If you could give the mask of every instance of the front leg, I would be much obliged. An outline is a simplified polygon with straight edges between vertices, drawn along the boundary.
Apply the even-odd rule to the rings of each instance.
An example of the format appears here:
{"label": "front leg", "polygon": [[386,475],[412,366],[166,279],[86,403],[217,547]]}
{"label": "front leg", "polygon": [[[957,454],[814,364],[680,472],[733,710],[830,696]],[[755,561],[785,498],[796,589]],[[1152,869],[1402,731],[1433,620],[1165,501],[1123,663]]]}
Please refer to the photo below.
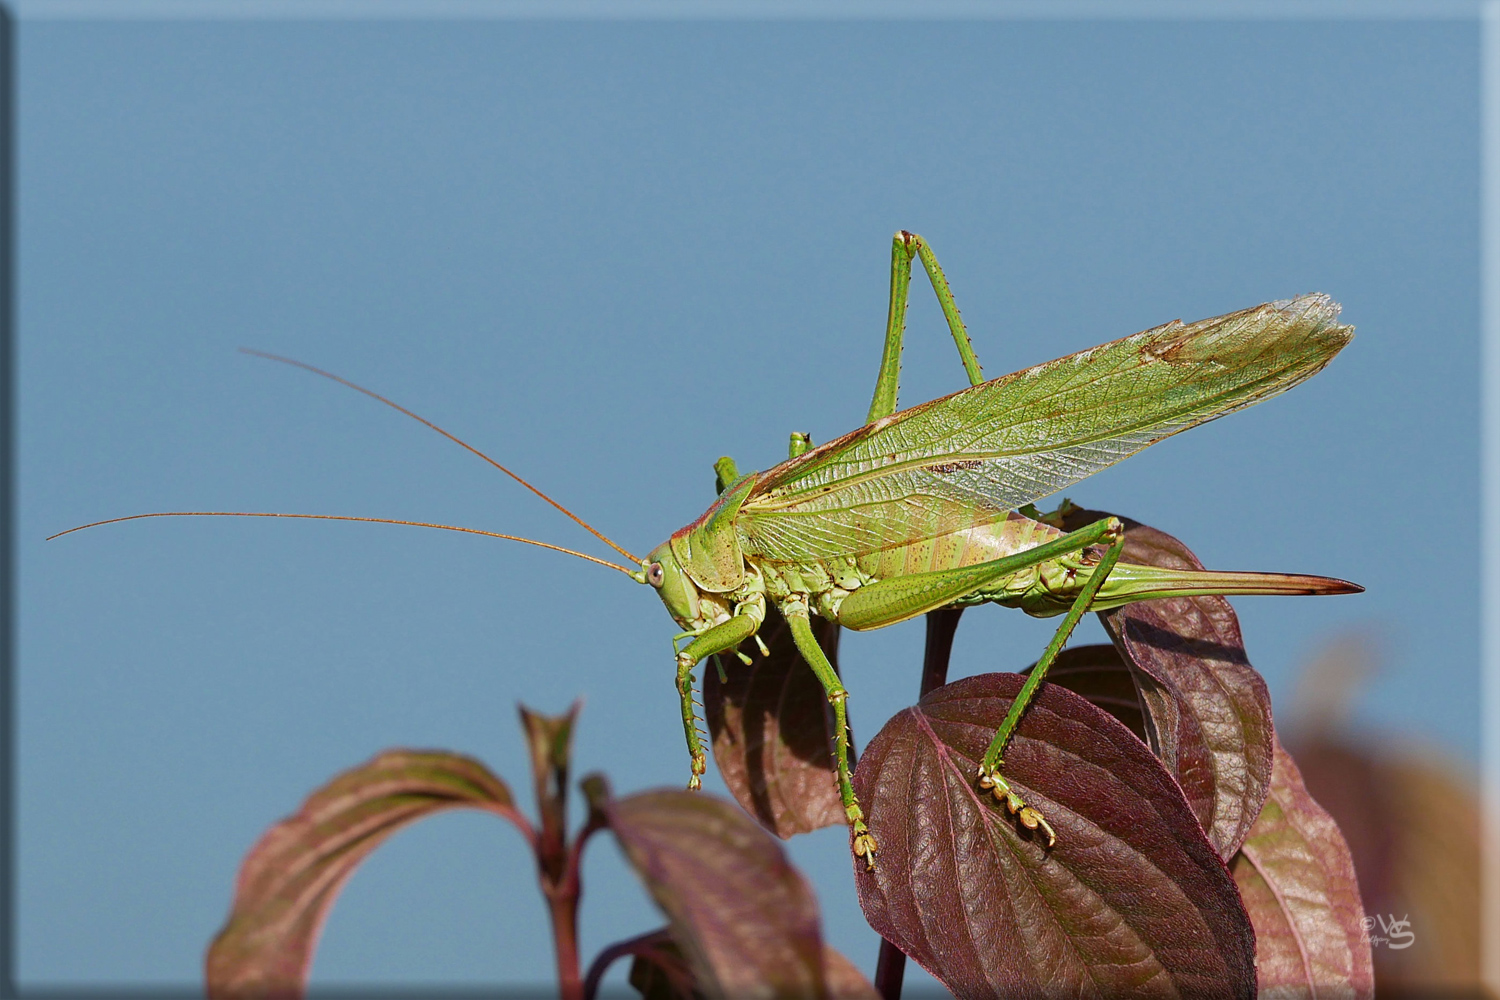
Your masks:
{"label": "front leg", "polygon": [[680,697],[685,736],[691,759],[691,777],[688,785],[689,789],[701,788],[701,777],[706,771],[706,756],[703,737],[698,730],[695,706],[693,701],[694,681],[692,670],[702,660],[714,654],[731,650],[756,633],[760,623],[748,613],[738,613],[729,619],[708,629],[699,635],[676,655],[677,669],[677,687]]}

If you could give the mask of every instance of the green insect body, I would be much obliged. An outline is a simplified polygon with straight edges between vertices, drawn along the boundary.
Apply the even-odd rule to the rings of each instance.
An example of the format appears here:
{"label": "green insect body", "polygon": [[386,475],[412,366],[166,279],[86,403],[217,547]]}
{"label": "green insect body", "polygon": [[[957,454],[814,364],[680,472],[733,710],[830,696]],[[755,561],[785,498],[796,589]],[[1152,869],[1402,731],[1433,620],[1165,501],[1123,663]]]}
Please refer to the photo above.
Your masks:
{"label": "green insect body", "polygon": [[[852,787],[848,766],[847,693],[813,638],[807,616],[813,613],[856,630],[884,627],[944,607],[992,602],[1065,618],[989,747],[976,778],[1028,827],[1056,839],[1044,816],[1021,799],[1000,774],[1004,748],[1050,664],[1082,614],[1151,598],[1213,594],[1322,594],[1358,592],[1361,587],[1331,578],[1284,574],[1185,571],[1119,562],[1123,528],[1112,518],[1069,533],[1046,521],[1029,505],[1170,435],[1278,394],[1320,371],[1352,337],[1352,328],[1335,323],[1338,307],[1324,296],[1305,296],[1187,325],[1176,322],[984,383],[937,261],[918,236],[900,232],[894,246],[892,307],[885,355],[869,424],[810,451],[805,435],[793,435],[792,458],[765,472],[736,477],[732,460],[720,459],[721,498],[642,561],[637,580],[654,585],[689,643],[677,653],[677,678],[695,788],[707,764],[692,700],[694,667],[708,656],[733,650],[757,633],[771,600],[782,613],[802,654],[823,683],[835,713],[837,778],[857,853],[872,865],[875,845]],[[974,386],[905,411],[893,412],[911,257],[923,259]]]}
{"label": "green insect body", "polygon": [[[397,403],[331,373],[285,357],[248,352],[303,368],[357,390],[428,426],[496,467],[611,546],[637,569],[520,536],[441,524],[339,515],[191,511],[136,514],[72,528],[163,516],[251,516],[401,523],[525,542],[608,566],[654,587],[681,631],[675,638],[676,680],[691,763],[690,787],[697,787],[707,764],[693,699],[695,666],[713,655],[732,652],[756,636],[771,601],[785,618],[797,648],[822,685],[834,713],[836,778],[857,854],[872,868],[876,847],[853,789],[848,761],[847,692],[813,636],[811,613],[859,631],[891,625],[940,608],[992,602],[1063,619],[995,733],[975,777],[1023,826],[1056,839],[1041,811],[1025,803],[1001,774],[1005,748],[1052,663],[1083,614],[1151,598],[1213,594],[1327,594],[1359,592],[1359,586],[1322,576],[1178,570],[1120,562],[1124,529],[1114,517],[1065,533],[1059,517],[1037,513],[1033,504],[1173,434],[1279,394],[1319,372],[1352,337],[1352,327],[1337,325],[1338,306],[1323,295],[1304,296],[1190,324],[1175,322],[986,382],[933,251],[919,236],[901,231],[893,241],[890,310],[876,389],[865,425],[815,449],[805,434],[793,434],[786,463],[741,477],[728,457],[716,462],[721,497],[703,514],[641,560],[505,466]],[[954,340],[971,387],[898,413],[896,400],[912,259],[922,260]]]}
{"label": "green insect body", "polygon": [[[803,594],[815,614],[855,630],[876,628],[913,618],[933,608],[916,607],[899,616],[868,623],[860,615],[840,615],[846,598],[858,589],[883,580],[986,564],[1058,541],[1066,532],[1047,522],[1009,511],[1003,520],[854,556],[803,563],[778,562],[744,555],[744,573],[738,585],[726,593],[708,593],[698,580],[695,563],[680,561],[675,550],[692,551],[691,525],[649,556],[647,565],[661,561],[664,573],[680,576],[671,594],[663,587],[663,599],[676,620],[695,635],[733,615],[738,607],[762,620],[766,598],[778,603]],[[1327,578],[1267,573],[1176,570],[1118,562],[1091,603],[1089,611],[1104,611],[1142,600],[1178,596],[1324,593]],[[1007,576],[987,576],[985,583],[944,606],[971,606],[990,602],[1020,609],[1037,618],[1066,614],[1091,576],[1104,550],[1097,545],[1046,562],[1032,564]]]}

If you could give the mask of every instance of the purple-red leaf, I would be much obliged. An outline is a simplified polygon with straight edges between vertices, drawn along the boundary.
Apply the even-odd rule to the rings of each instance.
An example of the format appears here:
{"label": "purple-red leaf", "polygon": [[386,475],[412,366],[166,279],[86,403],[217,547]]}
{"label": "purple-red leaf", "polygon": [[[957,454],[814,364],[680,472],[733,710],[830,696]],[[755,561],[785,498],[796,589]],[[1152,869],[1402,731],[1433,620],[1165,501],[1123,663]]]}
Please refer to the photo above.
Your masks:
{"label": "purple-red leaf", "polygon": [[1331,816],[1308,795],[1293,759],[1277,745],[1270,792],[1260,814],[1230,867],[1257,934],[1257,975],[1261,997],[1373,997],[1374,987],[1371,948],[1361,923],[1364,913],[1349,848]]}
{"label": "purple-red leaf", "polygon": [[554,884],[563,878],[567,862],[567,794],[572,732],[582,702],[575,702],[565,714],[554,717],[537,713],[522,705],[519,712],[527,742],[540,821],[537,846],[538,861],[544,876]]}
{"label": "purple-red leaf", "polygon": [[1431,751],[1366,732],[1358,743],[1337,733],[1320,732],[1290,745],[1309,793],[1335,818],[1354,859],[1373,952],[1377,996],[1481,996],[1481,963],[1484,951],[1484,923],[1482,919],[1482,832],[1480,803],[1469,776]]}
{"label": "purple-red leaf", "polygon": [[830,1000],[880,1000],[880,995],[873,985],[855,965],[844,955],[825,943],[823,954],[823,970]]}
{"label": "purple-red leaf", "polygon": [[664,790],[639,793],[605,805],[610,825],[630,861],[669,920],[672,933],[686,957],[700,991],[709,996],[750,997],[824,997],[828,995],[823,969],[823,947],[816,899],[810,887],[785,856],[781,847],[732,803],[702,793]]}
{"label": "purple-red leaf", "polygon": [[639,942],[634,953],[628,981],[645,1000],[696,1000],[703,995],[696,990],[692,972],[670,932],[664,929]]}
{"label": "purple-red leaf", "polygon": [[[837,788],[826,695],[813,672],[795,649],[788,627],[772,605],[760,632],[770,651],[770,657],[755,656],[749,666],[725,656],[727,682],[721,682],[712,665],[705,669],[704,704],[718,770],[740,805],[770,831],[781,838],[847,822]],[[815,635],[832,663],[837,664],[838,625],[816,616],[811,620]]]}
{"label": "purple-red leaf", "polygon": [[[636,952],[629,976],[629,982],[645,1000],[694,1000],[705,995],[696,990],[692,973],[675,942],[668,936],[665,942],[653,941]],[[880,1000],[880,996],[866,977],[842,954],[825,944],[823,955],[823,970],[830,1000]]]}
{"label": "purple-red leaf", "polygon": [[[1135,670],[1149,743],[1180,784],[1189,802],[1222,858],[1231,858],[1259,814],[1271,779],[1273,733],[1269,695],[1263,679],[1249,664],[1235,614],[1225,598],[1210,596],[1142,601],[1099,615],[1122,655]],[[1203,569],[1202,565],[1180,540],[1154,529],[1122,517],[1127,529],[1122,561],[1183,569]],[[1072,510],[1063,521],[1071,530],[1110,515],[1098,511]]]}
{"label": "purple-red leaf", "polygon": [[452,808],[478,808],[511,819],[530,840],[529,823],[515,810],[508,786],[480,763],[466,756],[434,751],[391,750],[341,774],[307,798],[298,812],[268,830],[246,856],[240,871],[230,917],[209,948],[206,958],[206,989],[210,998],[301,998],[321,926],[339,890],[361,861],[393,833],[418,819]]}
{"label": "purple-red leaf", "polygon": [[989,674],[941,687],[891,720],[864,752],[855,781],[879,847],[873,874],[854,864],[862,908],[872,927],[925,967],[959,997],[1070,996],[1252,997],[1255,989],[1254,937],[1234,883],[1169,774],[1141,741],[1106,713],[1061,686],[1043,685],[1005,754],[1004,776],[1056,829],[1057,843],[1048,850],[1044,836],[1026,829],[974,783],[980,757],[1022,683],[1017,674]]}

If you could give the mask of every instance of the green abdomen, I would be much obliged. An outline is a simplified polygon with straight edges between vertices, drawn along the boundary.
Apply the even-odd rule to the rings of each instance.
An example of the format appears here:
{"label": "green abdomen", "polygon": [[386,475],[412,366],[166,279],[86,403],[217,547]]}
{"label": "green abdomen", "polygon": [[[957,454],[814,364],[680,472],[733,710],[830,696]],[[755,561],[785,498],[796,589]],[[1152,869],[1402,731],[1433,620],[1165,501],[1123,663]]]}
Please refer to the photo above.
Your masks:
{"label": "green abdomen", "polygon": [[[1003,520],[914,541],[844,559],[795,564],[758,560],[770,598],[779,600],[791,593],[804,593],[813,597],[813,606],[826,617],[831,617],[846,593],[883,579],[970,566],[1022,552],[1059,536],[1063,532],[1013,512]],[[1034,567],[999,581],[958,603],[968,604],[994,600],[1010,602],[1016,599],[1034,583],[1037,571]]]}
{"label": "green abdomen", "polygon": [[1012,512],[1002,521],[970,528],[869,553],[856,557],[855,565],[874,580],[969,566],[1016,554],[1051,540],[1062,534],[1059,530]]}

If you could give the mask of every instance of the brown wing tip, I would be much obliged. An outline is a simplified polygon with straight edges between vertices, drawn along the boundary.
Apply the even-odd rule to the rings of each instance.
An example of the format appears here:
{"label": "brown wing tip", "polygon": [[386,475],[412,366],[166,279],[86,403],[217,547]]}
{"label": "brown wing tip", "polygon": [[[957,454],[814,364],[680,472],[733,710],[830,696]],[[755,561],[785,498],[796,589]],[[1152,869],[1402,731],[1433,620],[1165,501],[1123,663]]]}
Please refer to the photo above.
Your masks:
{"label": "brown wing tip", "polygon": [[1334,346],[1335,352],[1348,344],[1354,336],[1354,326],[1337,322],[1342,306],[1325,293],[1308,293],[1291,298],[1273,301],[1259,308],[1277,313],[1290,330],[1298,331],[1303,335],[1315,336]]}

